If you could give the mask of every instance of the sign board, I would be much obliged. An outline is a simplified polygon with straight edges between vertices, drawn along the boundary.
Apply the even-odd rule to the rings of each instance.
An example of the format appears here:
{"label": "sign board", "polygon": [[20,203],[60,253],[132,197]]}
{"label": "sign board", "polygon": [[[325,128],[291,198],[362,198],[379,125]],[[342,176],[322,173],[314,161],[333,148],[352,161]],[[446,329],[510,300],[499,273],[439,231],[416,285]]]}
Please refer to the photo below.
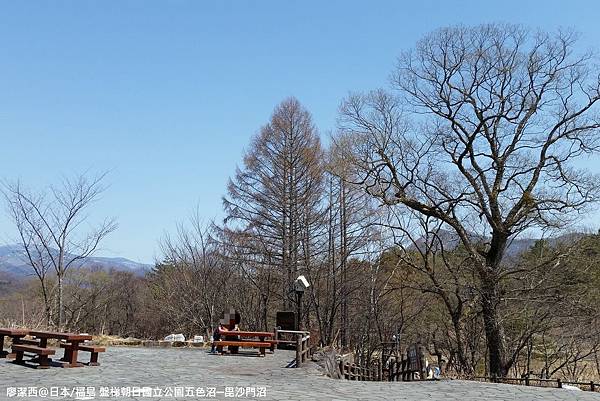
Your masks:
{"label": "sign board", "polygon": [[276,313],[276,326],[283,330],[295,330],[295,318],[296,314],[292,311],[280,311]]}
{"label": "sign board", "polygon": [[407,352],[407,356],[409,361],[408,364],[408,369],[411,371],[421,371],[421,364],[419,352],[419,347],[417,344],[413,344],[408,348]]}

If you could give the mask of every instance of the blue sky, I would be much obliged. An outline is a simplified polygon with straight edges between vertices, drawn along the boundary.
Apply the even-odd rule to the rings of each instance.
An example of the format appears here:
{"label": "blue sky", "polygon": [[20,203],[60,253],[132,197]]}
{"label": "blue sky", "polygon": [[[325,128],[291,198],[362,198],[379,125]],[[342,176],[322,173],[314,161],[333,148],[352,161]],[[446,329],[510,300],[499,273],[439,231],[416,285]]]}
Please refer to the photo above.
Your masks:
{"label": "blue sky", "polygon": [[[324,137],[334,128],[338,103],[350,91],[368,90],[386,85],[388,76],[400,51],[411,47],[422,35],[438,27],[462,23],[511,22],[544,29],[572,27],[581,33],[581,48],[598,47],[600,5],[594,1],[371,1],[70,1],[0,1],[0,179],[20,179],[31,188],[42,188],[61,177],[90,169],[94,171],[111,170],[106,182],[110,185],[90,217],[91,222],[106,216],[116,216],[120,228],[105,241],[99,254],[123,256],[150,264],[160,255],[156,241],[197,207],[206,220],[222,217],[221,196],[252,135],[267,121],[274,106],[284,98],[293,94],[310,110]],[[9,241],[15,234],[4,212],[0,216],[0,243]]]}

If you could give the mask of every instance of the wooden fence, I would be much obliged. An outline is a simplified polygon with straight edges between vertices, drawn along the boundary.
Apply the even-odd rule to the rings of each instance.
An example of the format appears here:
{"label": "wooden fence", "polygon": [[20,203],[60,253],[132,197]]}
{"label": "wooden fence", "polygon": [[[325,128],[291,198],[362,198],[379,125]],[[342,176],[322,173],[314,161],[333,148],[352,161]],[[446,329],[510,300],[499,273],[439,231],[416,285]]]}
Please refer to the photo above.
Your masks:
{"label": "wooden fence", "polygon": [[408,357],[404,357],[399,360],[391,361],[385,369],[381,362],[377,361],[367,366],[363,366],[352,363],[340,361],[339,366],[340,373],[342,377],[349,380],[368,381],[412,381],[417,379],[417,373],[419,373],[419,378],[425,378],[425,373],[415,369],[411,361]]}
{"label": "wooden fence", "polygon": [[600,383],[596,383],[593,381],[580,382],[564,381],[561,379],[545,379],[531,378],[527,376],[520,378],[502,378],[486,376],[476,376],[472,378],[478,381],[482,381],[494,383],[499,383],[520,385],[542,387],[546,387],[563,388],[563,385],[570,385],[575,386],[584,391],[589,391],[596,392],[600,391]]}
{"label": "wooden fence", "polygon": [[382,368],[381,363],[373,363],[371,367],[360,366],[353,363],[346,362],[340,361],[339,366],[340,373],[343,378],[348,380],[365,381],[384,381],[384,373]]}

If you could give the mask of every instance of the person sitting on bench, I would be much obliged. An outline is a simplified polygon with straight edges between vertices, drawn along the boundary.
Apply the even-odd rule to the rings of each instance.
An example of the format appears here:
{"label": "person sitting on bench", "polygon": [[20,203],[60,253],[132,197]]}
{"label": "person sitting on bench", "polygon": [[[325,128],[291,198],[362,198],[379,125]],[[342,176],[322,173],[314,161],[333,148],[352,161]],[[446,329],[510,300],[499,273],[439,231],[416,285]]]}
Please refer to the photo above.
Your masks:
{"label": "person sitting on bench", "polygon": [[216,341],[219,341],[221,337],[221,333],[229,331],[222,322],[221,322],[214,332],[213,333],[213,340],[211,348],[211,353],[215,353]]}

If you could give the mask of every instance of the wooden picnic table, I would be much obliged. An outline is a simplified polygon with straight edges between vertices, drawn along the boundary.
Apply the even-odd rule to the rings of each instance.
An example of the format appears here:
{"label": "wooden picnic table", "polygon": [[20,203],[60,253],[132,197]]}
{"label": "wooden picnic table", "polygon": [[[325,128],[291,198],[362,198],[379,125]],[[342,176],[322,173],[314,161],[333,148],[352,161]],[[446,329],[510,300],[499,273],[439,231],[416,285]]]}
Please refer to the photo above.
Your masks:
{"label": "wooden picnic table", "polygon": [[77,362],[79,347],[81,343],[88,340],[92,340],[92,336],[84,334],[43,331],[29,331],[29,335],[34,336],[40,339],[40,348],[47,348],[47,343],[48,339],[56,339],[65,341],[69,343],[69,347],[65,348],[65,352],[61,361],[64,362],[63,367],[80,367],[84,364]]}
{"label": "wooden picnic table", "polygon": [[18,340],[28,335],[30,331],[26,329],[8,328],[0,328],[0,358],[5,358],[10,355],[8,351],[4,351],[4,340],[5,336],[12,338],[13,343],[18,342]]}

